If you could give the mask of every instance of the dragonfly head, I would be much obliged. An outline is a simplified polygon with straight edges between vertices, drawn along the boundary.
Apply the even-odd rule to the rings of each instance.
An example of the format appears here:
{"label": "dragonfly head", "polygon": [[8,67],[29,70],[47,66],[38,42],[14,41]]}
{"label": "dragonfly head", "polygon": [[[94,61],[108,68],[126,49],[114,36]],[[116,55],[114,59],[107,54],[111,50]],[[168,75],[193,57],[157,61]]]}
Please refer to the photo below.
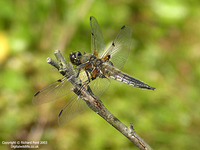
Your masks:
{"label": "dragonfly head", "polygon": [[73,63],[71,64],[77,65],[77,66],[81,64],[80,57],[81,59],[82,55],[81,52],[77,51],[77,52],[72,53],[69,55],[70,61]]}

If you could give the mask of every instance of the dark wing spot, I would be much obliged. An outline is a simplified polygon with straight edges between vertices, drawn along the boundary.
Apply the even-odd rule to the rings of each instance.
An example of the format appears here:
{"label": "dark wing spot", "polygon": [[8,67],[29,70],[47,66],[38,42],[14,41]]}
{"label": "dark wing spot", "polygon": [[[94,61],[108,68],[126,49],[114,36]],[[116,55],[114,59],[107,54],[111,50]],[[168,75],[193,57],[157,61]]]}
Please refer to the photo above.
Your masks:
{"label": "dark wing spot", "polygon": [[113,41],[112,46],[115,46],[114,42]]}
{"label": "dark wing spot", "polygon": [[92,16],[90,16],[90,22],[92,20]]}
{"label": "dark wing spot", "polygon": [[58,117],[60,117],[63,111],[63,109],[62,109],[59,114]]}
{"label": "dark wing spot", "polygon": [[41,92],[39,91],[35,93],[34,96],[36,96]]}
{"label": "dark wing spot", "polygon": [[60,79],[56,81],[61,82],[63,81]]}
{"label": "dark wing spot", "polygon": [[92,31],[91,35],[94,36],[94,33]]}
{"label": "dark wing spot", "polygon": [[125,25],[120,28],[122,29],[126,28],[125,27]]}

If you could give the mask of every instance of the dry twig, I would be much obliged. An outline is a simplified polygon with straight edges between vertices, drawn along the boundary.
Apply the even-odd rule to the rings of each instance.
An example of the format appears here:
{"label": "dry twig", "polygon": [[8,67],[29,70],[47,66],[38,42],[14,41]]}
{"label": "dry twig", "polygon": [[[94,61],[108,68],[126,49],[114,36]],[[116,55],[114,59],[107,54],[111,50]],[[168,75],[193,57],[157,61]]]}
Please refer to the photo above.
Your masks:
{"label": "dry twig", "polygon": [[99,98],[95,96],[92,92],[92,91],[88,85],[82,85],[80,79],[76,77],[77,74],[74,68],[71,63],[67,63],[60,52],[61,51],[56,50],[54,54],[55,54],[56,57],[58,62],[53,61],[50,57],[49,59],[48,57],[47,62],[59,70],[60,73],[64,76],[69,79],[69,80],[74,86],[74,93],[81,97],[87,104],[90,109],[91,109],[99,115],[110,124],[114,127],[125,136],[141,150],[151,150],[152,148],[137,134],[133,128],[133,124],[129,124],[131,125],[128,127],[125,125],[110,112],[103,104],[99,99]]}

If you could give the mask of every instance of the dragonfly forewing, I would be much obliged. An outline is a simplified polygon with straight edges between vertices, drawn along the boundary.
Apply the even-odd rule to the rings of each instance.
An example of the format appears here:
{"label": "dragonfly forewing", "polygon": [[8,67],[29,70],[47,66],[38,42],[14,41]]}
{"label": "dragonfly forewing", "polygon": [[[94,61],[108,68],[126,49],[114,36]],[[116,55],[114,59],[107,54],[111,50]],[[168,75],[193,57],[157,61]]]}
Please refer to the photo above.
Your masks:
{"label": "dragonfly forewing", "polygon": [[91,48],[92,54],[96,55],[97,56],[99,55],[100,56],[103,52],[105,48],[105,44],[103,36],[98,23],[96,19],[95,18],[91,16],[90,19],[91,35]]}
{"label": "dragonfly forewing", "polygon": [[41,90],[37,91],[32,100],[33,104],[36,104],[37,105],[49,102],[63,97],[68,94],[68,93],[72,91],[73,87],[73,85],[68,81],[66,77],[63,78],[58,80],[46,87]]}

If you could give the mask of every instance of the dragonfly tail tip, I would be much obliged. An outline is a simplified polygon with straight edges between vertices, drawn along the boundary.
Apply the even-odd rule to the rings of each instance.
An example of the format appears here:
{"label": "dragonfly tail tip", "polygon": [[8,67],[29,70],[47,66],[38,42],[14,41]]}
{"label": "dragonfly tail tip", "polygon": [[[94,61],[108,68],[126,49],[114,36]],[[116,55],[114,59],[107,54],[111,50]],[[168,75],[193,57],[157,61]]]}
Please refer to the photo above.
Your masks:
{"label": "dragonfly tail tip", "polygon": [[149,88],[154,91],[156,88],[152,87]]}

